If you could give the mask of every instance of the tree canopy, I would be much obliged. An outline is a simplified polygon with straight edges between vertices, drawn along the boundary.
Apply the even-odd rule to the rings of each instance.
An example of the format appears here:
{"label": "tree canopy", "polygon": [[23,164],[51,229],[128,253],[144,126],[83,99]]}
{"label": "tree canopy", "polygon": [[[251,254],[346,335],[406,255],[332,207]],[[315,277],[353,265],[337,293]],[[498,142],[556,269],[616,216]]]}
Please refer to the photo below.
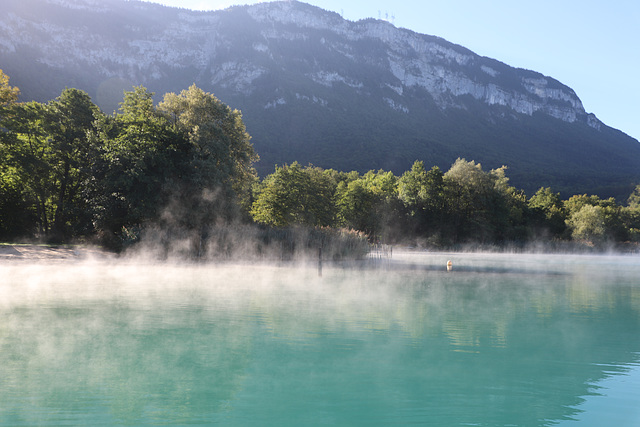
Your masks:
{"label": "tree canopy", "polygon": [[577,242],[596,247],[625,242],[640,243],[640,184],[622,207],[615,199],[583,194],[564,200],[549,187],[540,188],[531,198],[509,184],[506,167],[485,171],[480,164],[459,157],[445,173],[435,166],[427,170],[424,161],[416,161],[410,169],[399,176],[383,170],[364,173],[327,170],[295,162],[277,167],[260,182],[253,166],[258,159],[240,113],[194,85],[178,94],[169,93],[155,106],[153,93],[141,86],[125,92],[119,111],[109,116],[100,111],[84,91],[66,88],[58,97],[46,103],[18,101],[18,89],[10,86],[8,76],[0,73],[0,239],[35,238],[57,242],[98,238],[101,243],[117,249],[140,236],[141,231],[154,225],[186,231],[202,241],[217,224],[239,221],[277,229],[285,227],[329,228],[355,231],[351,236],[366,234],[370,241],[398,242],[451,248],[464,243],[521,244],[538,239],[553,242]]}
{"label": "tree canopy", "polygon": [[9,77],[0,68],[0,107],[6,107],[16,102],[18,98],[19,93],[19,89],[16,87],[11,87],[9,84]]}
{"label": "tree canopy", "polygon": [[156,108],[152,93],[142,86],[126,92],[118,114],[104,115],[85,92],[75,89],[65,89],[59,97],[47,103],[17,103],[4,79],[2,125],[0,183],[3,199],[0,209],[0,231],[7,236],[31,235],[55,241],[98,235],[108,244],[116,246],[145,224],[162,221],[186,228],[198,228],[238,214],[249,203],[251,187],[257,178],[252,165],[257,159],[239,111],[232,110],[214,96],[193,86],[179,95],[168,94]]}
{"label": "tree canopy", "polygon": [[277,167],[274,173],[265,178],[258,189],[251,210],[251,215],[256,222],[268,225],[280,227],[293,225],[318,226],[331,226],[335,224],[335,212],[333,199],[336,186],[336,182],[329,174],[310,166],[303,169],[296,161],[293,164]]}

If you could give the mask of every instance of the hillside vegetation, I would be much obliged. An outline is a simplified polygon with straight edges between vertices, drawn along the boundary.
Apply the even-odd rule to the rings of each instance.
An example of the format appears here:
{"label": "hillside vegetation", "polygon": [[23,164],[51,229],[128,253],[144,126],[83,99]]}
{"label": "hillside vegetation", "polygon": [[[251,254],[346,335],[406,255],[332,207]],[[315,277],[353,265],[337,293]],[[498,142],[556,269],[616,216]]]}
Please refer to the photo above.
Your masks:
{"label": "hillside vegetation", "polygon": [[66,88],[57,98],[46,103],[17,103],[18,89],[9,85],[8,77],[0,71],[0,158],[0,239],[34,239],[55,242],[98,242],[117,251],[142,240],[157,242],[166,254],[173,243],[181,241],[183,254],[232,256],[239,251],[255,256],[274,251],[284,258],[304,248],[332,247],[333,257],[361,255],[367,250],[362,242],[402,243],[435,248],[454,248],[464,244],[493,244],[522,247],[534,241],[554,244],[577,243],[585,247],[603,248],[622,244],[635,245],[640,238],[640,186],[633,191],[625,205],[593,195],[574,195],[564,200],[550,188],[541,188],[531,197],[509,184],[506,166],[485,171],[479,163],[459,158],[444,173],[437,165],[427,169],[423,161],[415,161],[410,169],[397,176],[392,171],[345,172],[293,163],[280,166],[260,181],[253,166],[258,159],[240,113],[194,85],[178,94],[169,93],[155,106],[150,92],[142,86],[125,93],[119,113],[105,116],[84,91]]}
{"label": "hillside vegetation", "polygon": [[178,93],[193,84],[243,112],[243,120],[262,161],[255,164],[257,175],[263,178],[274,171],[274,165],[299,164],[360,173],[382,169],[400,176],[417,160],[445,171],[459,158],[472,159],[490,170],[506,165],[511,183],[530,197],[541,187],[551,187],[564,198],[585,193],[624,201],[640,180],[640,143],[586,112],[578,95],[571,88],[549,76],[530,70],[523,70],[473,52],[435,36],[420,34],[374,19],[351,22],[334,13],[300,2],[265,2],[218,11],[200,12],[124,0],[95,1],[3,0],[0,7],[0,64],[21,90],[21,100],[46,103],[70,86],[86,92],[106,114],[118,111],[123,91],[143,86],[155,94],[154,103],[162,102],[164,93]]}

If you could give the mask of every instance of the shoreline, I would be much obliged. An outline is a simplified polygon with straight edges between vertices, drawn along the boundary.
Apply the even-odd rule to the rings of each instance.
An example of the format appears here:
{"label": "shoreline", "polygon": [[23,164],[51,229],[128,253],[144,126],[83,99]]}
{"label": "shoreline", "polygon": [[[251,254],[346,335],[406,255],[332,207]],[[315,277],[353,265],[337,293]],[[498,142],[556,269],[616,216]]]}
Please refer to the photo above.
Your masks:
{"label": "shoreline", "polygon": [[[2,243],[0,247],[0,262],[62,262],[94,260],[99,261],[111,261],[120,258],[118,254],[96,246],[27,244],[16,244]],[[365,257],[364,260],[374,261],[401,259],[407,256],[428,254],[435,255],[443,255],[447,254],[451,256],[500,254],[507,255],[557,255],[561,256],[572,255],[599,256],[615,255],[620,256],[631,256],[638,255],[637,249],[633,251],[603,250],[569,250],[542,250],[538,247],[533,250],[494,250],[487,250],[487,248],[478,247],[454,250],[431,250],[401,245],[393,246],[393,254],[377,257],[375,249]],[[327,265],[332,262],[328,259],[324,259]],[[308,261],[314,261],[313,258],[304,258]],[[147,259],[143,257],[138,260]],[[183,258],[178,261],[185,261]]]}
{"label": "shoreline", "polygon": [[2,244],[0,247],[0,262],[5,261],[23,261],[27,262],[36,261],[69,261],[93,259],[105,260],[114,258],[116,255],[100,248],[94,247],[55,245],[21,244]]}

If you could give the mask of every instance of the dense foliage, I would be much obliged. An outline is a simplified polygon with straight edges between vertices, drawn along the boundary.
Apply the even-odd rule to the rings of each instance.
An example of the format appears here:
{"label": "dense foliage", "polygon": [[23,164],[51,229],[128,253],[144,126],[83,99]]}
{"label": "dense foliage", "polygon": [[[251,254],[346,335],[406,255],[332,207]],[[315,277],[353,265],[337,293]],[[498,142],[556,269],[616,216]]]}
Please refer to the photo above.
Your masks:
{"label": "dense foliage", "polygon": [[[585,193],[624,200],[640,180],[640,145],[638,141],[599,122],[580,108],[571,89],[550,77],[482,57],[437,37],[413,33],[378,21],[351,22],[302,2],[275,2],[271,5],[241,6],[217,12],[187,12],[146,2],[127,1],[91,2],[95,6],[79,8],[71,1],[1,0],[0,19],[6,48],[0,49],[0,62],[22,90],[23,99],[44,102],[57,97],[67,85],[85,90],[106,114],[117,110],[123,91],[143,83],[156,94],[176,93],[194,83],[242,111],[254,145],[262,160],[254,166],[261,178],[272,172],[275,164],[310,163],[323,168],[364,173],[371,169],[384,169],[400,176],[417,159],[446,171],[459,156],[474,160],[490,170],[508,164],[510,183],[530,195],[541,187],[551,187],[564,198]],[[486,103],[491,89],[517,100],[518,110],[529,102],[546,106],[531,115],[516,113],[509,102]],[[530,85],[544,83],[544,96],[540,99]],[[488,89],[484,92],[455,96],[471,87]],[[458,88],[439,95],[436,86]],[[555,117],[560,113],[570,119],[576,120],[568,123]],[[276,19],[283,7],[291,12]],[[295,17],[306,17],[294,26]],[[426,69],[439,70],[432,77]]]}
{"label": "dense foliage", "polygon": [[[144,230],[165,230],[149,239],[175,240],[187,233],[192,250],[207,242],[228,255],[242,245],[228,236],[229,224],[243,228],[244,234],[253,236],[255,254],[274,242],[283,258],[303,247],[328,246],[331,239],[342,239],[348,246],[336,247],[333,254],[362,253],[360,242],[365,235],[371,242],[404,243],[421,246],[450,247],[467,243],[521,245],[534,241],[561,243],[572,242],[597,247],[640,240],[640,185],[635,189],[624,206],[614,200],[591,195],[576,195],[564,200],[549,187],[541,188],[531,197],[510,185],[505,166],[485,172],[479,163],[458,158],[445,173],[437,165],[428,170],[423,161],[416,161],[411,169],[398,176],[389,171],[344,172],[293,163],[279,166],[260,182],[252,165],[258,160],[240,113],[194,85],[178,94],[169,93],[155,106],[152,93],[142,86],[125,93],[118,113],[104,115],[85,92],[69,88],[48,103],[17,103],[18,89],[10,86],[6,75],[0,71],[0,239],[34,238],[58,242],[95,239],[116,250],[139,238]],[[298,239],[298,249],[290,245]]]}
{"label": "dense foliage", "polygon": [[142,86],[125,93],[119,114],[105,115],[92,103],[87,94],[77,89],[65,89],[59,97],[45,104],[35,102],[17,103],[6,80],[2,92],[2,128],[0,178],[0,238],[35,237],[58,242],[98,236],[102,243],[117,248],[129,239],[138,237],[140,229],[150,224],[196,231],[206,230],[209,225],[237,217],[249,202],[250,191],[256,176],[252,165],[257,159],[239,111],[231,109],[212,95],[193,86],[179,94],[166,94],[162,102],[155,108],[151,94]]}
{"label": "dense foliage", "polygon": [[509,185],[505,167],[484,171],[479,163],[459,158],[445,173],[437,167],[426,170],[423,162],[417,160],[411,169],[398,177],[386,171],[370,171],[363,175],[325,170],[313,166],[303,167],[296,163],[279,167],[256,186],[251,215],[259,223],[281,226],[302,225],[352,228],[366,233],[372,241],[378,241],[436,247],[454,247],[461,244],[522,245],[541,242],[559,244],[570,243],[599,248],[625,242],[638,242],[640,222],[640,186],[630,195],[628,206],[620,206],[613,198],[602,199],[597,196],[576,195],[564,201],[549,188],[541,188],[531,197]]}

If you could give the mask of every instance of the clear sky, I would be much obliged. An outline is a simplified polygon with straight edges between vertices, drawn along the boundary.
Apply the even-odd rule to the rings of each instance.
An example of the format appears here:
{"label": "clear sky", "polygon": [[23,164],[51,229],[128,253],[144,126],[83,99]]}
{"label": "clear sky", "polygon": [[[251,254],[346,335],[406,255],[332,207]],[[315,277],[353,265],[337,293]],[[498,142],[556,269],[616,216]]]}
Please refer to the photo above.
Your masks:
{"label": "clear sky", "polygon": [[[352,21],[372,17],[392,20],[397,27],[407,28],[420,33],[438,36],[467,48],[480,55],[493,58],[512,66],[533,70],[554,78],[575,90],[587,112],[593,113],[606,124],[622,131],[640,140],[640,0],[540,0],[523,2],[514,0],[308,0],[307,3],[342,14],[344,18]],[[151,0],[156,3],[198,10],[218,10],[237,4],[255,4],[261,1],[231,0]]]}

